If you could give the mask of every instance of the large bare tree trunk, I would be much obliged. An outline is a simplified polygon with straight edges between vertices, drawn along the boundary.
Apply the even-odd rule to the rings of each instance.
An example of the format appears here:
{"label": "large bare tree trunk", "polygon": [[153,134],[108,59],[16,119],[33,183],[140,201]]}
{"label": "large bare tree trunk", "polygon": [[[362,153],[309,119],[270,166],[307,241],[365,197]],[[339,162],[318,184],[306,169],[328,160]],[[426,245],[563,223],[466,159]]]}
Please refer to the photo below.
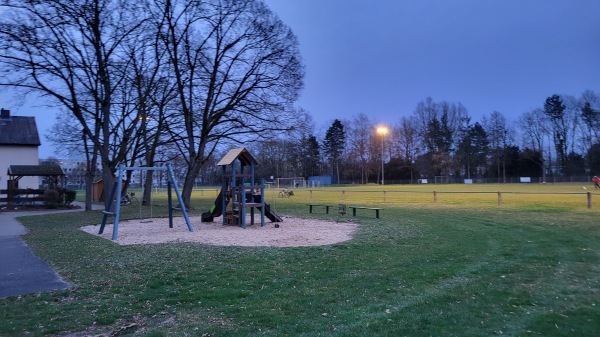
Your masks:
{"label": "large bare tree trunk", "polygon": [[196,162],[189,166],[187,172],[185,176],[182,192],[181,191],[183,201],[186,208],[191,209],[193,208],[191,204],[191,196],[193,189],[196,177],[197,177],[201,169],[202,165]]}

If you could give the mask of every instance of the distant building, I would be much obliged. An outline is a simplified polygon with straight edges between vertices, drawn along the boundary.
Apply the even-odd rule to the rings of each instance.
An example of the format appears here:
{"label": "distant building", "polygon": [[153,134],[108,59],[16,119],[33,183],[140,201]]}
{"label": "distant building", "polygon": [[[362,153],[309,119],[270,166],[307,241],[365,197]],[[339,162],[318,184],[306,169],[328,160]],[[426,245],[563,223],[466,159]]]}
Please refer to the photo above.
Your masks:
{"label": "distant building", "polygon": [[[80,160],[64,159],[40,159],[40,165],[51,164],[55,164],[59,165],[62,169],[65,175],[66,187],[70,189],[85,189],[85,182],[86,170],[87,166],[85,161]],[[40,181],[40,186],[44,186],[44,180]],[[41,176],[40,179],[44,179]]]}
{"label": "distant building", "polygon": [[[7,184],[8,176],[7,172],[10,165],[39,165],[38,148],[41,145],[36,123],[35,117],[17,116],[11,116],[10,110],[2,109],[0,111],[0,189],[7,189]],[[38,177],[24,177],[19,180],[18,185],[19,188],[31,188],[35,189],[39,188]]]}

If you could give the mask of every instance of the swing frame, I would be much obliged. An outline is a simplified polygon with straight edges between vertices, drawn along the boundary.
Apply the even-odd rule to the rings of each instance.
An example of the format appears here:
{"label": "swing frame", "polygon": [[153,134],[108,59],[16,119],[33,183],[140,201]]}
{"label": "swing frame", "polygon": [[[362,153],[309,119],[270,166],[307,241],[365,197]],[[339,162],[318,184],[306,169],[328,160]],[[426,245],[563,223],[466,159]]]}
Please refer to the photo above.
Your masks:
{"label": "swing frame", "polygon": [[169,228],[173,228],[173,212],[174,208],[172,202],[171,186],[174,189],[180,205],[180,209],[182,212],[186,222],[189,232],[193,232],[193,228],[190,221],[173,172],[171,164],[168,164],[164,167],[127,167],[122,163],[118,165],[117,172],[117,176],[112,188],[109,199],[111,202],[108,201],[103,212],[103,217],[99,232],[99,234],[103,234],[108,216],[114,216],[113,230],[112,235],[112,240],[117,240],[118,236],[118,226],[120,215],[120,202],[115,202],[115,208],[114,213],[111,209],[115,195],[120,196],[122,193],[122,182],[125,171],[132,171],[136,170],[145,171],[167,171],[167,175],[169,222]]}
{"label": "swing frame", "polygon": [[[145,184],[146,183],[142,183],[142,200],[139,204],[139,216],[140,222],[145,223],[154,221],[153,220],[153,215],[152,194],[152,188],[150,188],[150,198],[148,201],[148,203],[150,207],[150,218],[146,218],[145,221],[142,217],[142,205],[144,204],[145,200],[144,198],[145,194]],[[140,181],[145,182],[145,177],[142,177],[142,174],[140,174]],[[146,177],[147,175],[147,171],[149,171],[150,170],[145,170],[141,172],[146,172]]]}

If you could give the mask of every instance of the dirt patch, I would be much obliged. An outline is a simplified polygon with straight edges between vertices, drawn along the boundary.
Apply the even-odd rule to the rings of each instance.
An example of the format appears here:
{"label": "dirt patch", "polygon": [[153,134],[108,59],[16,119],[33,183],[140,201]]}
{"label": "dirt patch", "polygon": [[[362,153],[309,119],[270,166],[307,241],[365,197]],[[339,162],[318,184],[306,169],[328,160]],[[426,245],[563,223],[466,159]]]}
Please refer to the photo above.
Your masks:
{"label": "dirt patch", "polygon": [[[190,221],[194,230],[193,232],[189,232],[184,219],[180,217],[174,219],[174,227],[169,229],[168,218],[154,219],[150,222],[135,220],[120,221],[116,243],[122,245],[191,242],[210,245],[227,246],[259,246],[292,247],[327,245],[350,240],[357,227],[355,223],[326,221],[317,219],[305,219],[290,217],[283,217],[283,223],[273,223],[266,220],[264,226],[260,226],[260,220],[256,220],[253,226],[248,218],[246,230],[238,226],[222,225],[222,218],[217,216],[212,223],[202,223],[200,217],[191,217]],[[81,227],[82,231],[110,240],[112,236],[113,224],[107,224],[102,235],[98,235],[99,225],[94,225]]]}

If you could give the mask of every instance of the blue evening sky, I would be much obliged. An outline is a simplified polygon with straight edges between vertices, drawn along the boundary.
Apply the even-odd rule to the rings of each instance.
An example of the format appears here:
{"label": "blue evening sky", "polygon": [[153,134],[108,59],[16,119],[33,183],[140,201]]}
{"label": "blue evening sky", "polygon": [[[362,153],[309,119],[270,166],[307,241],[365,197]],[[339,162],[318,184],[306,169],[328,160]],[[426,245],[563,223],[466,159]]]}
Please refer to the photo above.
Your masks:
{"label": "blue evening sky", "polygon": [[[298,36],[302,55],[306,68],[305,86],[298,104],[314,116],[318,132],[322,133],[334,119],[348,119],[359,113],[365,113],[376,123],[394,124],[403,116],[411,116],[418,102],[430,96],[436,101],[461,102],[468,110],[474,122],[497,110],[511,121],[524,112],[542,106],[547,97],[556,94],[579,96],[586,88],[600,93],[600,0],[264,0],[267,4]],[[53,151],[44,136],[54,121],[54,113],[32,102],[24,106],[11,106],[12,101],[0,100],[2,107],[11,109],[14,115],[36,116],[43,144],[40,149],[40,158],[52,157]]]}
{"label": "blue evening sky", "polygon": [[418,102],[430,96],[437,101],[461,102],[468,110],[474,122],[498,110],[510,121],[527,111],[542,106],[546,98],[554,94],[579,96],[586,88],[600,93],[600,0],[301,0],[265,0],[268,5],[298,36],[306,70],[305,88],[298,105],[312,113],[318,126],[328,127],[335,118],[349,118],[359,113],[365,113],[377,123],[393,124],[403,116],[411,116]]}

